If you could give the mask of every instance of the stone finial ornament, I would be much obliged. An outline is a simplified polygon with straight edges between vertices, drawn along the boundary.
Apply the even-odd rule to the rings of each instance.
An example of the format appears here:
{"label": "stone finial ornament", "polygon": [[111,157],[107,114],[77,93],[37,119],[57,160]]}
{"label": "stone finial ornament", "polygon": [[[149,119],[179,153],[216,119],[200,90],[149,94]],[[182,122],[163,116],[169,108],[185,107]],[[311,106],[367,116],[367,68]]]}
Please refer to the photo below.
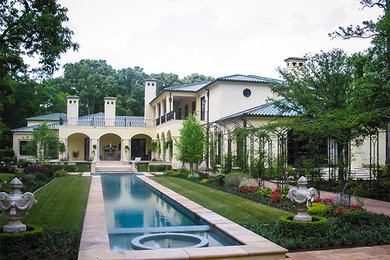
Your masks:
{"label": "stone finial ornament", "polygon": [[296,205],[298,212],[298,214],[293,217],[293,220],[310,222],[312,221],[312,217],[311,216],[307,214],[307,207],[311,205],[319,195],[316,189],[315,188],[311,188],[307,189],[307,187],[306,187],[308,183],[307,179],[303,176],[298,180],[298,189],[294,188],[291,188],[288,193],[287,198],[288,198]]}
{"label": "stone finial ornament", "polygon": [[10,183],[11,190],[10,195],[4,192],[0,192],[0,209],[1,215],[8,215],[9,223],[3,226],[3,233],[18,233],[26,231],[26,225],[22,224],[21,220],[25,214],[26,215],[28,210],[37,202],[34,198],[33,194],[29,192],[22,194],[20,190],[23,186],[22,182],[18,178],[14,178]]}

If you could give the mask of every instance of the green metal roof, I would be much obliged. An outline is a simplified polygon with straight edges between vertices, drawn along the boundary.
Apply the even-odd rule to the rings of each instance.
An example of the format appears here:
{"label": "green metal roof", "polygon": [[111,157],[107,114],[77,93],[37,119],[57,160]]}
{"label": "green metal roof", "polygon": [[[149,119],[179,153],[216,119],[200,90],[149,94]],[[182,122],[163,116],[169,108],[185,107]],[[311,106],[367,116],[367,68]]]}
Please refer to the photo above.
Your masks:
{"label": "green metal roof", "polygon": [[66,120],[67,118],[67,114],[61,113],[54,113],[52,114],[45,115],[34,117],[26,118],[27,121],[59,121],[61,119]]}
{"label": "green metal roof", "polygon": [[259,83],[263,83],[267,84],[277,82],[277,83],[281,83],[284,81],[265,77],[253,75],[247,75],[235,74],[237,75],[233,75],[217,78],[216,82],[217,81],[225,81],[240,82]]}
{"label": "green metal roof", "polygon": [[201,82],[197,83],[187,84],[171,87],[166,88],[163,90],[167,91],[184,92],[196,92],[200,90],[204,87],[208,85],[212,81],[209,81],[205,82]]}
{"label": "green metal roof", "polygon": [[273,117],[277,116],[284,117],[297,116],[297,113],[294,111],[283,111],[279,108],[274,105],[274,103],[266,103],[256,107],[233,114],[222,118],[216,121],[216,122],[220,122],[230,120],[239,117]]}
{"label": "green metal roof", "polygon": [[[28,126],[15,129],[11,130],[11,132],[32,132],[41,125],[39,124],[36,125]],[[47,124],[48,128],[54,130],[58,130],[59,128],[59,123],[50,123],[52,124]]]}
{"label": "green metal roof", "polygon": [[164,89],[153,99],[149,102],[151,103],[160,96],[164,92],[168,91],[175,92],[195,92],[195,93],[211,85],[216,82],[221,81],[239,82],[254,83],[261,83],[265,84],[276,83],[282,83],[285,81],[260,76],[235,74],[230,76],[220,77],[213,81],[202,82],[182,85],[170,87],[168,87]]}
{"label": "green metal roof", "polygon": [[291,59],[292,60],[299,60],[306,61],[307,59],[308,58],[300,57],[289,57],[283,61],[286,61]]}

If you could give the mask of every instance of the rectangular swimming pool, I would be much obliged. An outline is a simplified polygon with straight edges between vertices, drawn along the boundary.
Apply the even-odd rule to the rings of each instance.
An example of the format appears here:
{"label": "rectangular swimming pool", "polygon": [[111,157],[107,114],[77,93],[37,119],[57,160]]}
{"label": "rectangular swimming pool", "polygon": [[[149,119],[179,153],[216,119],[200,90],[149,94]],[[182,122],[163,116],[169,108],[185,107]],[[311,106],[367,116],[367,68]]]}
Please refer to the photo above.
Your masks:
{"label": "rectangular swimming pool", "polygon": [[110,245],[111,251],[118,251],[133,250],[131,246],[131,240],[136,237],[147,234],[167,232],[195,234],[208,238],[210,247],[221,246],[240,245],[240,243],[219,230],[209,226],[205,221],[186,209],[178,203],[163,194],[136,177],[136,174],[101,174],[105,212]]}

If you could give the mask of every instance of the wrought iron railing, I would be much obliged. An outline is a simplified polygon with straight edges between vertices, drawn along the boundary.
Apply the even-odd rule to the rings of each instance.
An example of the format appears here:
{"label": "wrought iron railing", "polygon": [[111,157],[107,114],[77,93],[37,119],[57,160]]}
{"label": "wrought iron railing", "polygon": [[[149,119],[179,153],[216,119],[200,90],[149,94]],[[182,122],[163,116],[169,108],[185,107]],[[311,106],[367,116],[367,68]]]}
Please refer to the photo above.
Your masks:
{"label": "wrought iron railing", "polygon": [[82,118],[78,118],[76,119],[72,118],[68,120],[64,120],[60,121],[60,125],[67,125],[90,126],[105,126],[128,127],[153,127],[156,125],[155,124],[154,120],[150,119],[145,119],[141,117],[118,117],[114,120],[110,121],[106,121],[104,118],[100,117],[96,117],[90,116],[92,117]]}

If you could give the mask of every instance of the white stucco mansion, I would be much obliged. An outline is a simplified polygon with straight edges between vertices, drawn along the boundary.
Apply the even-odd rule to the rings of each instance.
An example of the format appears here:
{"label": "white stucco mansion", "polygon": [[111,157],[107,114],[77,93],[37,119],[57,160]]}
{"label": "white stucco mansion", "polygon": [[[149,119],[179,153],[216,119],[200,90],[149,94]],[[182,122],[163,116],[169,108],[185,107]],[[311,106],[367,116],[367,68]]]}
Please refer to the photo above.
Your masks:
{"label": "white stucco mansion", "polygon": [[[91,161],[95,164],[104,161],[117,161],[123,164],[127,164],[137,158],[147,161],[154,159],[168,163],[172,163],[173,168],[182,165],[171,150],[175,147],[170,145],[173,138],[179,138],[183,120],[190,114],[195,115],[198,121],[204,125],[209,123],[210,129],[210,138],[219,139],[215,154],[219,159],[218,163],[222,163],[221,159],[229,145],[235,150],[235,144],[230,144],[224,140],[223,136],[233,133],[234,129],[238,127],[256,126],[263,125],[275,120],[276,115],[279,121],[288,116],[294,116],[294,113],[282,113],[271,103],[266,100],[270,97],[276,97],[269,87],[270,83],[279,80],[252,75],[233,75],[218,78],[213,81],[178,86],[166,88],[156,96],[156,80],[150,79],[145,81],[145,105],[144,116],[122,116],[116,115],[116,97],[104,97],[104,112],[79,117],[79,96],[67,96],[67,114],[60,113],[27,118],[27,126],[13,130],[13,148],[18,158],[30,158],[24,147],[32,137],[33,130],[43,122],[47,122],[50,128],[58,132],[59,139],[65,144],[66,151],[59,155],[60,159],[71,161]],[[364,164],[369,163],[369,139],[360,146],[352,146],[350,151],[353,155],[352,168],[360,168]],[[385,142],[384,133],[380,133],[379,154],[380,164],[384,164],[385,156]],[[303,65],[303,60],[299,58],[289,58],[285,60],[289,67]],[[159,142],[159,151],[154,151],[150,149],[152,142]],[[294,153],[294,147],[287,147],[290,153]],[[294,154],[289,155],[293,160]],[[329,154],[329,158],[334,155]]]}

